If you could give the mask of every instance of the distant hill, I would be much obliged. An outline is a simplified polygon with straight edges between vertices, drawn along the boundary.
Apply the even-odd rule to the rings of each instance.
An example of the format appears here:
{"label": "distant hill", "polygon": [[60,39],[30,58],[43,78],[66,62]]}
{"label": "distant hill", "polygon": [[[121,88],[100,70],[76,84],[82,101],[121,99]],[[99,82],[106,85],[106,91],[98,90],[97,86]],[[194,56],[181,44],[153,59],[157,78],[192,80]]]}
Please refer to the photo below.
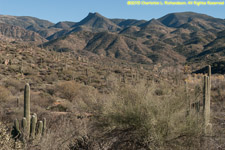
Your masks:
{"label": "distant hill", "polygon": [[63,22],[59,22],[52,26],[54,28],[67,29],[69,29],[77,23],[74,22],[65,21]]}
{"label": "distant hill", "polygon": [[57,32],[48,38],[48,40],[54,40],[47,43],[47,47],[54,47],[54,49],[61,48],[77,51],[77,45],[81,45],[76,42],[83,39],[78,39],[75,41],[70,38],[74,37],[76,34],[80,35],[84,31],[92,32],[93,33],[89,40],[85,39],[86,42],[83,42],[82,49],[100,55],[141,63],[145,63],[149,64],[158,62],[165,63],[183,63],[186,61],[200,62],[194,58],[202,57],[209,49],[210,51],[209,45],[214,43],[213,48],[224,43],[222,38],[218,39],[225,27],[225,20],[215,18],[206,15],[190,12],[185,12],[183,13],[172,13],[158,19],[152,19],[148,21],[143,20],[125,19],[108,19],[97,13],[91,13],[85,18],[73,26],[69,29]]}
{"label": "distant hill", "polygon": [[110,20],[119,26],[123,28],[129,27],[132,26],[138,26],[148,21],[144,20],[140,20],[132,19],[110,19]]}
{"label": "distant hill", "polygon": [[51,23],[50,21],[39,19],[34,17],[22,16],[12,16],[4,15],[0,15],[0,23],[4,23],[17,26],[24,28],[26,28],[32,25],[35,25],[40,27],[41,28],[47,28],[53,25],[55,23]]}
{"label": "distant hill", "polygon": [[[177,28],[181,26],[182,25],[189,23],[193,21],[197,22],[199,21],[200,23],[200,20],[203,21],[209,25],[216,25],[215,28],[219,28],[217,27],[221,25],[221,28],[224,28],[225,22],[223,19],[220,19],[216,18],[203,14],[196,13],[192,12],[184,12],[180,13],[172,13],[164,16],[158,19],[161,22],[165,25],[169,27],[173,27]],[[200,27],[200,24],[199,25]]]}
{"label": "distant hill", "polygon": [[[15,27],[11,29],[8,27],[6,33],[6,27],[2,28],[2,39],[10,38],[14,40],[34,41],[45,42],[41,44],[56,51],[62,51],[87,52],[96,55],[126,60],[128,61],[147,64],[164,63],[168,64],[191,63],[201,63],[203,62],[212,63],[216,61],[225,59],[225,33],[225,20],[198,13],[190,12],[184,12],[180,13],[174,13],[168,14],[158,19],[145,20],[127,19],[109,19],[98,13],[89,13],[85,18],[78,22],[63,21],[55,24],[48,21],[32,17],[0,16],[0,22]],[[23,35],[19,33],[23,31]]]}
{"label": "distant hill", "polygon": [[1,40],[10,41],[18,40],[21,41],[27,41],[25,42],[31,41],[39,43],[41,43],[48,41],[42,37],[38,34],[32,31],[29,31],[17,26],[9,25],[4,23],[0,23],[0,38]]}
{"label": "distant hill", "polygon": [[112,31],[119,31],[121,28],[117,25],[114,23],[109,19],[103,16],[98,13],[89,13],[87,17],[82,20],[74,25],[73,27],[84,26],[90,28],[93,32],[100,31],[106,31],[106,30],[114,32]]}
{"label": "distant hill", "polygon": [[40,35],[45,38],[59,31],[59,29],[51,28],[49,28],[55,24],[51,22],[46,20],[40,19],[34,17],[24,16],[16,16],[0,15],[0,23],[3,23],[11,25],[20,27],[25,29],[28,30],[36,32]]}

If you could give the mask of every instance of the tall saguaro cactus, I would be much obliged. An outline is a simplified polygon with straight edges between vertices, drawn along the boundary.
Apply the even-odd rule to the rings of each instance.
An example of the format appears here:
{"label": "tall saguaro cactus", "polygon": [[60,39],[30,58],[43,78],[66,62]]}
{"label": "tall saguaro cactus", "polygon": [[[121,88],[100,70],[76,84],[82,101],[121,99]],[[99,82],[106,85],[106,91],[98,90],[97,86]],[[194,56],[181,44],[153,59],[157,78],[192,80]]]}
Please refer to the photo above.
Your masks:
{"label": "tall saguaro cactus", "polygon": [[[37,123],[37,114],[34,113],[31,119],[30,112],[30,87],[28,83],[25,85],[24,96],[24,116],[21,121],[21,129],[20,126],[19,122],[16,118],[14,121],[14,127],[13,125],[14,132],[12,132],[14,138],[20,138],[21,136],[21,134],[24,139],[28,139],[29,138],[33,140],[36,139],[40,139],[41,136],[45,134],[46,130],[46,119],[45,117],[43,121],[39,121],[39,123]],[[37,129],[39,130],[36,130]]]}
{"label": "tall saguaro cactus", "polygon": [[209,64],[208,69],[208,79],[209,77],[208,82],[208,100],[209,104],[207,105],[209,108],[210,111],[210,106],[211,92],[211,67]]}
{"label": "tall saguaro cactus", "polygon": [[203,96],[203,113],[204,123],[205,129],[205,133],[210,133],[211,127],[212,125],[210,123],[210,102],[211,86],[211,67],[209,64],[208,69],[208,76],[204,76],[204,88],[203,93],[204,91]]}
{"label": "tall saguaro cactus", "polygon": [[27,123],[26,132],[29,133],[30,133],[30,87],[28,83],[25,85],[24,96],[24,116],[26,119]]}

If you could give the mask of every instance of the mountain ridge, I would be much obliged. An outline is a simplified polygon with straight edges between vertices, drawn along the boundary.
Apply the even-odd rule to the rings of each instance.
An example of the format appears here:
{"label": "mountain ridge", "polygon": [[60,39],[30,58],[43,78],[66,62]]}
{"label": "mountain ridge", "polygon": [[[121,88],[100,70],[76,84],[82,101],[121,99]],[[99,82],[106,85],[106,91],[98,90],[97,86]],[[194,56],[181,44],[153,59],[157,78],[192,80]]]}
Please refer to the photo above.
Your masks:
{"label": "mountain ridge", "polygon": [[[25,27],[19,32],[30,31],[35,32],[45,39],[41,45],[43,45],[47,48],[57,51],[72,51],[76,52],[80,51],[84,51],[106,57],[110,57],[118,59],[122,59],[133,62],[150,64],[161,63],[185,63],[196,62],[197,59],[200,62],[198,58],[202,57],[206,54],[212,55],[211,59],[213,62],[214,54],[218,60],[218,58],[223,59],[223,54],[220,58],[219,54],[223,51],[224,46],[223,44],[224,40],[223,39],[225,27],[225,20],[202,14],[192,12],[170,13],[158,19],[145,20],[127,19],[109,19],[100,14],[95,12],[96,13],[89,13],[85,18],[78,22],[74,22],[64,21],[54,24],[48,21],[32,17],[0,16],[0,22],[3,21],[21,26],[20,28]],[[21,24],[21,20],[25,21]]]}

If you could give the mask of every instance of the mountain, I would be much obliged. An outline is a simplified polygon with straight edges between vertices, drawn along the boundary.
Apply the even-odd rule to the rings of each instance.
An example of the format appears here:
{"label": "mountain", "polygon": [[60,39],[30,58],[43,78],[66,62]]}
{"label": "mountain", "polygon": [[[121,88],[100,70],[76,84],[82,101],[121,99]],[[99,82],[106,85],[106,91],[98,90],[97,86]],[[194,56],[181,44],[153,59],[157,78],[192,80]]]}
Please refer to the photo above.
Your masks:
{"label": "mountain", "polygon": [[57,32],[46,38],[49,40],[54,40],[63,36],[70,34],[74,32],[83,31],[100,32],[106,31],[115,32],[116,32],[122,29],[121,28],[109,19],[103,16],[98,13],[89,13],[87,17],[84,18],[84,19],[77,23],[73,23],[75,24],[73,26],[72,23],[68,24],[69,23],[61,22],[57,23],[54,27],[64,29],[62,30]]}
{"label": "mountain", "polygon": [[[150,64],[154,62],[165,61],[173,63],[176,62],[184,62],[185,58],[177,53],[173,51],[169,48],[166,50],[162,49],[154,50],[158,48],[152,46],[150,49],[142,38],[138,38],[130,37],[126,35],[108,32],[101,32],[95,33],[88,31],[80,31],[78,32],[74,32],[61,38],[47,42],[44,46],[48,48],[48,49],[52,49],[56,51],[81,51],[79,50],[91,52],[100,56],[105,56],[107,57],[121,59],[129,61],[141,63],[146,64]],[[159,59],[163,58],[163,60]]]}
{"label": "mountain", "polygon": [[38,34],[32,31],[24,30],[26,29],[17,26],[9,25],[4,23],[0,23],[0,38],[1,40],[10,41],[18,40],[21,41],[31,41],[35,42],[40,43],[46,42],[47,40],[43,38]]}
{"label": "mountain", "polygon": [[225,20],[198,13],[190,12],[184,12],[180,13],[172,13],[164,16],[158,19],[145,20],[127,19],[109,19],[98,13],[90,13],[83,19],[79,22],[73,22],[65,21],[54,24],[48,21],[32,17],[21,17],[0,15],[0,22],[2,22],[1,39],[14,40],[34,41],[40,43],[46,47],[60,52],[73,51],[77,53],[85,53],[107,57],[121,59],[128,61],[147,64],[164,63],[168,64],[187,63],[199,63],[208,61],[213,62],[216,60],[221,60],[225,58],[224,46],[225,40],[224,36],[225,30]]}
{"label": "mountain", "polygon": [[140,20],[132,19],[110,19],[110,20],[119,26],[123,28],[129,27],[132,26],[138,26],[148,21],[144,20]]}
{"label": "mountain", "polygon": [[44,46],[50,48],[48,49],[52,49],[56,51],[74,51],[83,50],[88,42],[94,35],[94,33],[86,31],[79,31],[81,32],[72,33],[66,36],[62,36],[61,38],[58,38],[54,40],[52,40],[44,44]]}
{"label": "mountain", "polygon": [[208,28],[221,29],[219,30],[224,29],[225,24],[225,20],[224,19],[220,19],[209,16],[208,15],[191,12],[184,12],[180,13],[172,13],[164,16],[158,19],[160,22],[169,27],[173,27],[176,28],[181,27],[186,28],[189,26],[193,26],[199,28],[207,29]]}
{"label": "mountain", "polygon": [[213,62],[215,61],[222,60],[225,56],[225,30],[217,33],[217,38],[215,38],[215,39],[204,46],[204,51],[201,51],[203,52],[197,54],[192,57],[189,58],[191,59],[189,60],[194,61],[209,60]]}
{"label": "mountain", "polygon": [[122,34],[126,34],[129,35],[130,34],[131,35],[136,33],[141,30],[140,29],[140,28],[136,26],[130,26],[125,28],[118,33]]}
{"label": "mountain", "polygon": [[43,28],[37,25],[32,25],[28,27],[25,29],[32,31],[33,31],[37,33],[41,36],[45,38],[46,38],[52,35],[57,32],[63,30],[59,28],[51,28],[53,27],[49,28]]}
{"label": "mountain", "polygon": [[[54,34],[49,40],[56,39],[47,43],[48,47],[54,47],[54,49],[63,49],[76,51],[81,50],[88,51],[103,56],[114,58],[123,59],[129,61],[148,64],[160,62],[169,63],[182,63],[186,61],[193,61],[195,57],[200,57],[199,55],[203,54],[208,50],[207,45],[211,43],[219,43],[218,34],[225,29],[224,20],[211,17],[206,15],[190,12],[185,12],[183,13],[176,13],[170,14],[158,19],[152,19],[148,21],[143,20],[125,19],[108,19],[97,13],[91,13],[84,19],[74,25],[72,29],[59,31],[60,32]],[[84,39],[76,37],[76,34],[81,35],[83,30],[92,34]],[[109,26],[114,26],[114,30],[110,30]],[[220,43],[224,43],[222,39]],[[217,45],[213,45],[214,49]]]}
{"label": "mountain", "polygon": [[141,28],[139,32],[140,35],[144,35],[144,34],[148,35],[147,34],[151,36],[154,35],[160,37],[163,35],[168,34],[174,30],[166,26],[157,20],[155,19],[151,19],[151,20],[140,25],[138,26]]}
{"label": "mountain", "polygon": [[45,38],[59,31],[60,30],[56,28],[52,29],[54,28],[49,29],[49,27],[53,26],[55,24],[51,22],[46,20],[40,19],[34,17],[24,16],[16,16],[0,15],[0,23],[3,23],[11,25],[20,27],[28,30],[33,31],[37,33],[43,37]]}
{"label": "mountain", "polygon": [[73,22],[70,22],[66,21],[64,22],[59,22],[52,26],[51,28],[54,27],[52,28],[56,28],[65,29],[63,30],[69,29],[77,23]]}
{"label": "mountain", "polygon": [[86,17],[82,20],[74,25],[73,27],[84,26],[88,28],[94,32],[101,31],[109,31],[113,32],[121,30],[121,28],[117,25],[107,18],[103,16],[98,13],[89,13],[87,17]]}
{"label": "mountain", "polygon": [[22,16],[12,16],[4,15],[0,15],[0,23],[4,23],[12,25],[17,26],[24,28],[26,28],[32,25],[34,25],[38,26],[42,28],[47,28],[53,25],[54,24],[46,20],[39,19],[34,17]]}

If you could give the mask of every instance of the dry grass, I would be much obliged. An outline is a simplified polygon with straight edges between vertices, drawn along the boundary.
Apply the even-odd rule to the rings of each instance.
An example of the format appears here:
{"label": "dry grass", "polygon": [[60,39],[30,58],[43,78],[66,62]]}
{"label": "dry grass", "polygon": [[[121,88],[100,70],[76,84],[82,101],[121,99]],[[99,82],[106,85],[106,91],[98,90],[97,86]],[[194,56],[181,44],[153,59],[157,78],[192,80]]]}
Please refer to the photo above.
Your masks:
{"label": "dry grass", "polygon": [[73,101],[74,99],[77,95],[79,91],[79,89],[81,86],[80,84],[75,82],[76,81],[63,81],[65,82],[61,82],[57,84],[57,86],[55,90],[56,95],[57,95],[62,98],[66,99],[70,101]]}
{"label": "dry grass", "polygon": [[[63,53],[58,54],[39,49],[31,50],[28,48],[15,47],[12,51],[6,51],[1,55],[13,58],[13,62],[12,66],[7,66],[0,64],[2,71],[0,75],[1,79],[0,94],[0,118],[8,125],[8,129],[10,129],[15,118],[21,119],[23,112],[23,93],[24,83],[29,82],[31,85],[31,112],[37,113],[39,119],[47,118],[48,133],[39,143],[28,143],[27,149],[69,149],[130,149],[201,149],[201,145],[207,146],[207,140],[202,139],[207,138],[201,135],[202,127],[200,115],[193,111],[187,115],[187,102],[190,101],[194,102],[202,99],[202,88],[201,77],[193,78],[188,78],[188,94],[185,93],[185,87],[182,80],[188,77],[170,66],[162,66],[157,69],[157,73],[143,65],[142,69],[138,66],[119,61],[111,62],[105,59],[86,63],[79,61],[71,57],[65,61],[67,54]],[[211,144],[214,146],[223,148],[224,138],[224,94],[225,84],[220,80],[212,79],[212,121],[214,129],[213,138],[208,137],[219,142]],[[22,77],[19,68],[14,66],[21,63],[22,58],[25,73]],[[21,101],[17,108],[16,101],[17,96]],[[124,84],[123,75],[126,75],[126,84]],[[16,53],[18,57],[12,57],[15,55],[10,52]],[[87,68],[88,76],[84,73]],[[22,53],[16,52],[23,49]],[[43,62],[39,63],[41,57]]]}
{"label": "dry grass", "polygon": [[[115,130],[119,130],[122,132],[131,132],[133,136],[130,140],[135,137],[136,139],[149,147],[159,148],[168,143],[168,142],[181,137],[186,137],[194,139],[200,137],[202,132],[201,128],[202,126],[200,116],[199,119],[194,112],[187,116],[187,98],[184,92],[184,87],[176,88],[171,88],[171,86],[165,82],[158,84],[151,82],[147,84],[143,81],[136,85],[130,85],[118,86],[118,88],[105,97],[105,100],[101,101],[89,102],[87,106],[90,108],[91,107],[96,109],[94,110],[97,120],[98,127],[102,127],[107,130],[107,134],[112,134]],[[158,90],[163,90],[162,94],[157,94]]]}
{"label": "dry grass", "polygon": [[9,90],[2,86],[0,86],[0,103],[4,103],[4,102],[8,101],[11,95],[11,92]]}

